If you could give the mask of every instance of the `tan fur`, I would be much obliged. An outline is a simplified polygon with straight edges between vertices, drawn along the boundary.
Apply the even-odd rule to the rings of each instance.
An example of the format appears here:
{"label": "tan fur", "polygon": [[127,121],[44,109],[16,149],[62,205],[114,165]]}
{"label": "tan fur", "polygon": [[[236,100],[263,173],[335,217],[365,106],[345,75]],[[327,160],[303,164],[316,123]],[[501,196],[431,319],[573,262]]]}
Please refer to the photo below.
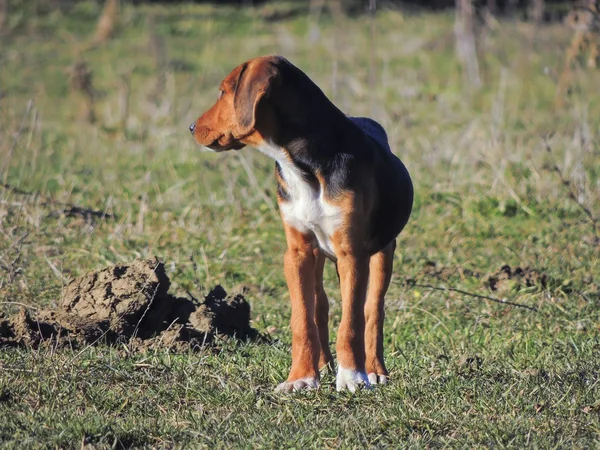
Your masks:
{"label": "tan fur", "polygon": [[338,331],[336,346],[338,365],[346,369],[363,370],[365,366],[364,315],[364,308],[369,276],[369,256],[364,247],[363,230],[362,222],[367,215],[364,199],[351,192],[339,197],[335,202],[344,212],[344,225],[334,233],[332,240],[337,258],[337,265],[340,281],[342,305],[342,318]]}
{"label": "tan fur", "polygon": [[318,330],[321,347],[319,361],[319,368],[326,368],[333,372],[333,357],[330,350],[329,343],[329,329],[328,325],[329,317],[329,302],[323,286],[323,274],[326,256],[316,248],[313,250],[315,258],[315,321]]}
{"label": "tan fur", "polygon": [[292,313],[291,320],[292,342],[292,366],[289,374],[288,382],[310,377],[319,378],[318,367],[321,349],[318,332],[314,319],[315,309],[314,299],[315,287],[315,257],[313,251],[313,237],[303,234],[291,227],[284,226],[288,246],[284,258],[284,267],[285,277],[288,284],[291,301]]}
{"label": "tan fur", "polygon": [[389,375],[384,363],[383,346],[384,298],[391,280],[393,265],[393,256],[396,245],[394,240],[388,247],[370,257],[369,268],[370,273],[366,303],[365,306],[365,339],[366,361],[366,374]]}

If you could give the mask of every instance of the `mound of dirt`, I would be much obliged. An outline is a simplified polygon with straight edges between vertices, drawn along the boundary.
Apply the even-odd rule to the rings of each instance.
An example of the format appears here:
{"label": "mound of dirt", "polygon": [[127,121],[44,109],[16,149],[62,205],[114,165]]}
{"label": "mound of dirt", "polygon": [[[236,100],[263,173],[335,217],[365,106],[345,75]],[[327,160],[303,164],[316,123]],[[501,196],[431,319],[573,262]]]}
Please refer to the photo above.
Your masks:
{"label": "mound of dirt", "polygon": [[527,267],[520,267],[512,268],[508,265],[503,265],[499,271],[488,276],[484,283],[493,291],[505,292],[510,290],[514,287],[539,287],[544,288],[548,285],[549,278],[546,273]]}
{"label": "mound of dirt", "polygon": [[34,317],[26,310],[22,310],[14,317],[8,318],[0,313],[0,346],[25,345],[35,347],[43,344],[76,346],[100,343],[126,343],[133,349],[162,347],[179,350],[197,347],[210,343],[218,335],[234,336],[241,339],[255,338],[259,335],[250,325],[250,306],[242,295],[229,296],[221,286],[217,286],[200,302],[174,296],[169,293],[170,282],[162,262],[156,260],[136,260],[129,264],[116,265],[85,275],[70,282],[66,288],[57,311],[39,311]]}

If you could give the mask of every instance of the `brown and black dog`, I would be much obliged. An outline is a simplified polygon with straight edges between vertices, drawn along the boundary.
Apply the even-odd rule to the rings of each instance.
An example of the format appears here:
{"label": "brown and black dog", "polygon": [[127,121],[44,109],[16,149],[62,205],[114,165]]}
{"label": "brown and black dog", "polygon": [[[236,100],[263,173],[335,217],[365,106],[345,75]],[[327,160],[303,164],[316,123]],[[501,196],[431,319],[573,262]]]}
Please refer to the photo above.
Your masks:
{"label": "brown and black dog", "polygon": [[351,118],[342,113],[306,75],[283,57],[269,56],[252,59],[236,67],[221,83],[217,102],[189,128],[197,142],[215,151],[238,150],[249,144],[274,159],[278,201],[288,246],[284,259],[284,271],[291,298],[292,364],[288,379],[277,387],[278,392],[319,387],[319,368],[327,365],[333,368],[333,358],[329,348],[328,316],[329,305],[323,286],[323,269],[326,257],[336,262],[341,289],[342,313],[336,344],[338,364],[337,391],[348,389],[353,392],[361,385],[386,384],[388,376],[383,355],[384,297],[391,279],[395,239],[408,221],[413,203],[413,186],[405,166],[390,150],[385,132],[377,122],[367,118]]}

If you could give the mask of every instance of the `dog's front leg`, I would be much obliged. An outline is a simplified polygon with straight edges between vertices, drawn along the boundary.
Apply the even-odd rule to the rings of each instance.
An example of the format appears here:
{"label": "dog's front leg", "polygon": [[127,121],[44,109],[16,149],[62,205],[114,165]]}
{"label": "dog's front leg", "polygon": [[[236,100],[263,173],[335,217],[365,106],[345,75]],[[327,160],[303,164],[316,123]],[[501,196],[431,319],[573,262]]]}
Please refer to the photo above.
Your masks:
{"label": "dog's front leg", "polygon": [[347,389],[353,392],[361,385],[369,387],[369,381],[365,371],[365,324],[364,309],[369,273],[369,255],[362,247],[362,243],[353,242],[350,233],[337,233],[333,241],[337,259],[337,266],[340,280],[342,303],[342,317],[338,332],[336,345],[338,364],[338,370],[336,384],[338,392]]}
{"label": "dog's front leg", "polygon": [[329,346],[329,329],[328,325],[329,317],[329,302],[323,286],[323,275],[325,260],[325,255],[317,248],[314,249],[315,261],[315,322],[318,330],[321,347],[319,362],[319,369],[326,367],[328,371],[333,371],[334,367],[333,358]]}
{"label": "dog's front leg", "polygon": [[320,345],[318,333],[314,318],[315,310],[315,256],[313,252],[313,236],[299,231],[285,224],[285,229],[288,246],[284,259],[284,271],[290,294],[292,311],[291,320],[292,342],[292,366],[287,381],[279,385],[276,390],[286,392],[310,388],[317,388],[319,384],[319,374],[318,367],[320,352]]}

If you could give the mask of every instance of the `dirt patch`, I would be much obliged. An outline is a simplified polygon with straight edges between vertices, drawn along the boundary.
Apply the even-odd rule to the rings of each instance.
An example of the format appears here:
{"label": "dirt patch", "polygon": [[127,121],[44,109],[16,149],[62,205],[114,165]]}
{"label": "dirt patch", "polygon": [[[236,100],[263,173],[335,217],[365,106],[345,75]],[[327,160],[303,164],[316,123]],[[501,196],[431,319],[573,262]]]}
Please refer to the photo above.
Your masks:
{"label": "dirt patch", "polygon": [[546,273],[527,267],[520,267],[512,268],[508,265],[504,265],[496,272],[490,275],[486,278],[485,283],[491,291],[507,292],[514,288],[529,287],[534,287],[545,288],[548,284],[549,278]]}
{"label": "dirt patch", "polygon": [[553,284],[552,280],[547,274],[542,271],[527,267],[512,267],[508,265],[501,266],[500,269],[488,275],[476,270],[473,270],[459,266],[444,266],[432,261],[427,261],[421,271],[420,275],[426,279],[433,279],[446,283],[456,279],[463,280],[470,278],[479,280],[490,290],[495,292],[504,293],[514,289],[518,289],[526,287],[532,287],[545,288]]}
{"label": "dirt patch", "polygon": [[421,273],[425,276],[434,278],[443,281],[447,281],[453,278],[457,277],[461,279],[470,278],[479,278],[482,276],[479,272],[460,266],[447,266],[439,265],[433,261],[427,261]]}
{"label": "dirt patch", "polygon": [[217,286],[201,301],[179,297],[169,294],[170,281],[165,271],[164,264],[156,260],[136,260],[129,264],[116,265],[83,276],[71,281],[66,288],[57,311],[38,311],[34,316],[24,309],[10,319],[0,313],[0,346],[10,346],[25,345],[35,347],[42,345],[68,345],[73,347],[99,343],[127,343],[132,349],[161,348],[183,350],[202,346],[212,342],[217,335],[231,336],[241,339],[255,338],[259,335],[250,325],[250,306],[241,293],[230,297],[221,286]]}

